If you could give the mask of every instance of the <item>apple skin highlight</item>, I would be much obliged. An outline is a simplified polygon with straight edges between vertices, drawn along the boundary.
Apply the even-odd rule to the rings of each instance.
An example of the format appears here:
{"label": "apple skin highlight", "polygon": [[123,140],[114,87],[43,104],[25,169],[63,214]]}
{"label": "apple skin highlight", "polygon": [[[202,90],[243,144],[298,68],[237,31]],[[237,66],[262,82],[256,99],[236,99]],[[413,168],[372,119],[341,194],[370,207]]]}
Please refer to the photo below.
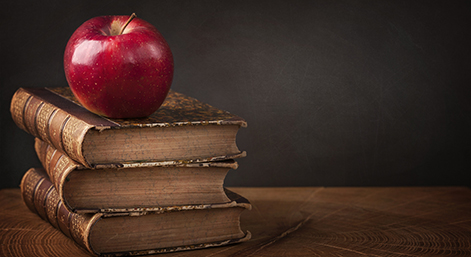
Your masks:
{"label": "apple skin highlight", "polygon": [[[73,34],[67,44],[64,55],[64,68],[67,81],[74,95],[83,106],[94,113],[111,118],[137,118],[149,116],[159,108],[165,99],[172,84],[174,69],[173,55],[167,42],[155,27],[142,19],[134,18],[125,26],[126,21],[130,20],[130,16],[103,16],[90,19],[81,25]],[[122,35],[118,33],[125,25]]]}

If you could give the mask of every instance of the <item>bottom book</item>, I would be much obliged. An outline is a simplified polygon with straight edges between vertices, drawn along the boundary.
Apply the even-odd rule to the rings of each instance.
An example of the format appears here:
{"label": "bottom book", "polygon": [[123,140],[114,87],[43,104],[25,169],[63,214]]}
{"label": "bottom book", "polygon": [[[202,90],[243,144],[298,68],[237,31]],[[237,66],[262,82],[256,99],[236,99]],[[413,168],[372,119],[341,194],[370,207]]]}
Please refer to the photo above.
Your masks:
{"label": "bottom book", "polygon": [[113,256],[141,255],[198,249],[241,242],[249,240],[251,236],[250,232],[242,232],[240,225],[240,216],[243,211],[251,208],[249,201],[241,196],[226,189],[231,203],[219,204],[189,205],[138,209],[134,212],[114,213],[99,213],[79,214],[68,211],[62,203],[56,190],[43,169],[33,168],[26,172],[21,182],[21,188],[23,200],[29,209],[61,231],[91,253],[98,255]]}

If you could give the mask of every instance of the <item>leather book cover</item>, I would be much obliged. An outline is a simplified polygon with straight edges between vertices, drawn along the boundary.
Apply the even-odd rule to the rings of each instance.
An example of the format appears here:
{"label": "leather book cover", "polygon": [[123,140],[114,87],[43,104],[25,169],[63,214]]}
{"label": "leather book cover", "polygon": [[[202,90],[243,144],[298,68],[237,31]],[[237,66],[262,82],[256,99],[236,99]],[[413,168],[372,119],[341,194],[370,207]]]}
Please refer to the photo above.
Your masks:
{"label": "leather book cover", "polygon": [[[92,230],[101,220],[125,217],[129,217],[132,219],[137,219],[154,215],[163,215],[178,212],[190,212],[202,210],[217,210],[223,209],[228,210],[234,208],[251,209],[251,205],[248,200],[241,196],[228,190],[228,194],[231,198],[231,202],[222,204],[211,204],[191,205],[173,206],[151,210],[143,210],[135,212],[119,213],[111,213],[79,214],[70,212],[63,205],[56,190],[43,169],[31,168],[24,175],[20,185],[23,201],[30,210],[59,230],[78,244],[91,253],[97,255],[114,256],[140,255],[172,252],[219,246],[247,241],[251,238],[251,233],[247,231],[245,233],[240,230],[240,224],[238,225],[239,236],[235,238],[220,240],[211,240],[194,244],[185,244],[178,246],[164,247],[126,251],[96,252],[92,243]],[[205,227],[205,231],[212,228]],[[120,219],[119,224],[122,224],[122,219]],[[175,227],[180,227],[177,223]],[[127,231],[125,227],[123,231]]]}
{"label": "leather book cover", "polygon": [[[131,133],[137,135],[140,128],[163,128],[186,127],[190,129],[197,127],[196,125],[234,125],[239,128],[248,126],[245,120],[226,111],[216,108],[185,95],[171,90],[162,106],[155,112],[147,118],[135,119],[110,119],[91,113],[78,103],[74,97],[69,87],[58,87],[54,88],[19,88],[12,99],[10,109],[13,119],[18,127],[32,135],[41,139],[83,165],[90,167],[96,164],[88,161],[83,151],[85,137],[92,131],[104,132],[120,130],[133,129]],[[197,161],[209,161],[234,158],[245,156],[245,152],[238,151],[212,156],[204,156],[199,159],[193,156],[187,160],[198,159]]]}

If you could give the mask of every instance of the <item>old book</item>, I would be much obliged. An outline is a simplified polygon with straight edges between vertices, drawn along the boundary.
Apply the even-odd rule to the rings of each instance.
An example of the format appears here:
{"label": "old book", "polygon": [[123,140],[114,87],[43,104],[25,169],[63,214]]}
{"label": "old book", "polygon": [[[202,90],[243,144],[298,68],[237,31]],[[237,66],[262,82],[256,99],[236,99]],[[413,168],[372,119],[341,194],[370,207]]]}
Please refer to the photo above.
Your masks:
{"label": "old book", "polygon": [[126,162],[161,161],[203,162],[237,158],[245,156],[245,152],[239,150],[236,141],[236,136],[239,129],[247,126],[245,120],[228,112],[216,108],[185,95],[171,90],[163,104],[153,115],[143,119],[109,119],[93,114],[80,105],[68,87],[56,88],[19,88],[12,99],[10,110],[13,118],[17,126],[34,136],[40,138],[74,160],[88,167],[101,164],[109,164]]}
{"label": "old book", "polygon": [[29,209],[61,231],[91,253],[101,255],[135,255],[161,253],[211,247],[246,241],[251,238],[250,232],[244,233],[240,226],[240,215],[244,210],[252,208],[250,203],[241,196],[229,191],[231,203],[218,204],[187,205],[168,207],[136,212],[112,213],[79,214],[70,212],[63,205],[54,186],[48,178],[43,169],[32,168],[26,172],[21,183],[21,189],[23,200]]}
{"label": "old book", "polygon": [[200,204],[227,203],[231,200],[226,196],[223,185],[226,175],[230,169],[237,169],[238,165],[234,160],[216,162],[194,163],[157,162],[135,163],[123,163],[118,166],[98,166],[92,169],[84,166],[73,160],[42,140],[35,138],[35,149],[39,159],[56,189],[63,204],[70,212],[106,212],[127,211],[152,207],[158,207],[189,204]]}

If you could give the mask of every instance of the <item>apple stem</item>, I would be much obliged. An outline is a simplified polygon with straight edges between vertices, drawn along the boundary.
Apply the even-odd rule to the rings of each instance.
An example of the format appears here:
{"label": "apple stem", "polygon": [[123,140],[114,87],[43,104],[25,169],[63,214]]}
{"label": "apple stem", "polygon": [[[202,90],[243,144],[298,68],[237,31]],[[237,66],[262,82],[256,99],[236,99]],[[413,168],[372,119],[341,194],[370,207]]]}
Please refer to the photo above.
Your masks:
{"label": "apple stem", "polygon": [[137,17],[135,13],[132,13],[130,17],[121,29],[118,35],[121,35],[124,31],[125,29],[132,20],[136,17]]}

